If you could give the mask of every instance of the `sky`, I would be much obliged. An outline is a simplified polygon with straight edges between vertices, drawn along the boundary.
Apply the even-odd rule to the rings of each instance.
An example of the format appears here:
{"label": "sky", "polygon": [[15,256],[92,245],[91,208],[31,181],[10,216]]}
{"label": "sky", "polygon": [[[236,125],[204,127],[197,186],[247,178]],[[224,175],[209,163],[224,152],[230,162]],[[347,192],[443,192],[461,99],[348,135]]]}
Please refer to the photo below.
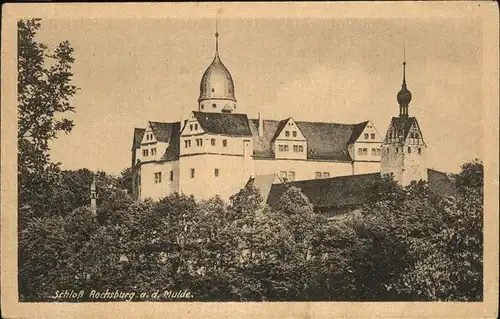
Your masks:
{"label": "sky", "polygon": [[[297,121],[311,121],[353,123],[371,120],[380,134],[384,136],[392,116],[398,116],[399,109],[396,97],[402,82],[403,42],[405,47],[407,85],[413,96],[408,113],[417,117],[428,149],[428,166],[445,172],[458,172],[463,162],[482,157],[483,147],[481,72],[482,66],[481,26],[478,20],[466,18],[361,18],[229,19],[219,19],[219,50],[221,59],[233,76],[239,111],[255,119],[259,111],[265,119],[282,119],[291,117]],[[213,59],[215,46],[215,19],[175,19],[155,19],[43,20],[37,39],[54,49],[61,40],[68,40],[74,48],[73,83],[81,88],[72,101],[76,112],[69,116],[76,125],[70,134],[61,133],[51,145],[52,160],[61,162],[64,169],[89,168],[115,174],[130,166],[132,140],[134,127],[145,127],[148,121],[174,122],[188,117],[191,110],[196,110],[201,76]]]}

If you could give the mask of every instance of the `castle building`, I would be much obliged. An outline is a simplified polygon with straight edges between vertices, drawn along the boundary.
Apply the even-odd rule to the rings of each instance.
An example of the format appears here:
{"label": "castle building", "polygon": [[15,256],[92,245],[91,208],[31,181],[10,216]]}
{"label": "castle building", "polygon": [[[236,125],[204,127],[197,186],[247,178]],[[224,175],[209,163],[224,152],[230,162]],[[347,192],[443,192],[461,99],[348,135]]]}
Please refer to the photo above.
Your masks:
{"label": "castle building", "polygon": [[390,129],[383,140],[370,120],[361,123],[309,122],[293,118],[277,119],[264,119],[259,112],[258,118],[250,118],[238,109],[234,82],[230,73],[219,57],[219,34],[215,32],[215,57],[202,76],[196,110],[191,111],[186,120],[165,123],[150,120],[144,128],[135,128],[132,149],[133,194],[138,199],[157,199],[176,192],[194,196],[199,199],[206,199],[216,195],[226,200],[241,189],[251,178],[264,175],[274,175],[282,182],[288,182],[329,178],[374,173],[393,174],[395,178],[405,183],[412,179],[419,179],[425,175],[418,166],[425,155],[425,145],[416,119],[408,116],[408,106],[411,96],[403,76],[403,87],[398,96],[400,107],[400,116],[392,119]]}

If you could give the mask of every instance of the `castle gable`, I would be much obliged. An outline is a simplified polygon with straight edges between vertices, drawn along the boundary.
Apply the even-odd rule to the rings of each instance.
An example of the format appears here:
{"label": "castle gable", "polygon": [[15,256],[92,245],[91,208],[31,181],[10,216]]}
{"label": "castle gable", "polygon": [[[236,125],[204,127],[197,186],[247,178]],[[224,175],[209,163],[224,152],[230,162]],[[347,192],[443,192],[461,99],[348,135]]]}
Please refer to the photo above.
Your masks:
{"label": "castle gable", "polygon": [[284,120],[280,121],[277,129],[273,138],[273,141],[280,140],[307,141],[300,129],[296,123],[292,118],[289,118]]}
{"label": "castle gable", "polygon": [[181,136],[186,136],[197,135],[206,133],[206,132],[202,127],[194,113],[195,112],[192,112],[189,117],[181,131]]}

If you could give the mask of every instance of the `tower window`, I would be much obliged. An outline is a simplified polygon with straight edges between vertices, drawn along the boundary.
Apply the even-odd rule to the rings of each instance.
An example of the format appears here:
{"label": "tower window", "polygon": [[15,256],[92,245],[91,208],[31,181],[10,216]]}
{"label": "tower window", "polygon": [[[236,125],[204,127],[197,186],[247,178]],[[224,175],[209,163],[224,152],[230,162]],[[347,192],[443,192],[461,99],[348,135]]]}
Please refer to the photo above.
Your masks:
{"label": "tower window", "polygon": [[215,168],[214,173],[215,177],[218,177],[219,175],[219,169],[217,168]]}
{"label": "tower window", "polygon": [[210,90],[213,92],[215,92],[215,89],[213,88]]}
{"label": "tower window", "polygon": [[216,145],[216,141],[215,138],[212,138],[211,141],[211,145],[214,146]]}
{"label": "tower window", "polygon": [[170,170],[170,174],[169,179],[171,181],[173,181],[174,177],[174,173],[173,170]]}
{"label": "tower window", "polygon": [[156,172],[154,173],[155,181],[156,184],[161,183],[162,175],[162,173],[160,172]]}
{"label": "tower window", "polygon": [[216,108],[216,104],[215,103],[211,105],[213,106],[211,107]]}
{"label": "tower window", "polygon": [[227,141],[225,138],[223,141],[223,147],[227,147]]}
{"label": "tower window", "polygon": [[194,178],[195,176],[195,169],[193,168],[190,169],[190,174],[191,178]]}

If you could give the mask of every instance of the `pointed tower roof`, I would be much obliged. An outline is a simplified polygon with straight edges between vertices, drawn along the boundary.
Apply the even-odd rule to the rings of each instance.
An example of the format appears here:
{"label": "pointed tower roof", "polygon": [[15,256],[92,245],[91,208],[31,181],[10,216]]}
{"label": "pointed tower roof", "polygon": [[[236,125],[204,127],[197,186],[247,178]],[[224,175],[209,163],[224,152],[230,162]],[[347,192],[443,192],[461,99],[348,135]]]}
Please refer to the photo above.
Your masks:
{"label": "pointed tower roof", "polygon": [[234,91],[234,83],[231,75],[227,68],[221,61],[219,55],[219,34],[216,27],[215,38],[216,42],[214,59],[203,75],[200,84],[200,95],[198,100],[200,101],[208,99],[219,99],[236,101]]}
{"label": "pointed tower roof", "polygon": [[411,93],[407,88],[406,80],[405,75],[405,71],[406,63],[405,58],[404,56],[403,69],[403,81],[401,90],[398,92],[397,96],[397,100],[400,106],[408,106],[411,101],[412,97]]}

